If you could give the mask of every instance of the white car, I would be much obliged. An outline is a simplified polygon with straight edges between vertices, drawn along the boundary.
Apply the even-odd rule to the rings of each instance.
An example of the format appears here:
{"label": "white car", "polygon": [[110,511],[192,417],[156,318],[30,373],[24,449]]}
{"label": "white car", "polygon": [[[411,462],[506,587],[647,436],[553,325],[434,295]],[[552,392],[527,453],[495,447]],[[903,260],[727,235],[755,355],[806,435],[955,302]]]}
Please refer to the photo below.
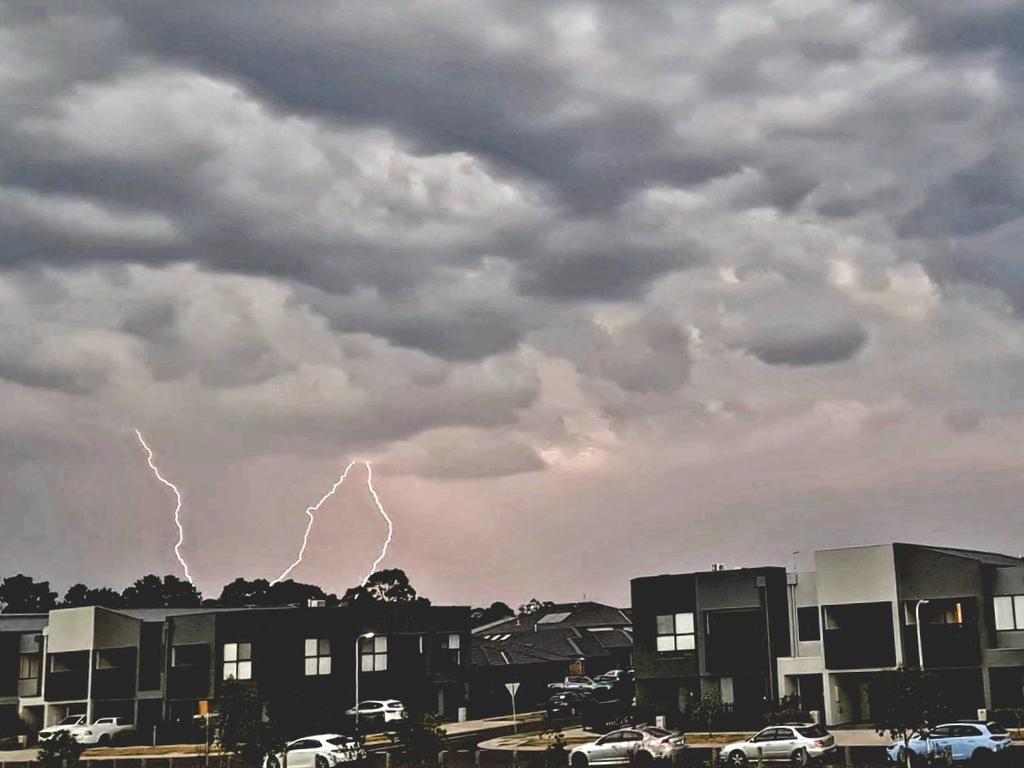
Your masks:
{"label": "white car", "polygon": [[[365,749],[352,737],[339,734],[321,734],[304,737],[286,744],[287,764],[288,768],[330,768],[342,764],[357,764],[365,760],[367,756]],[[283,753],[277,753],[267,757],[264,761],[264,768],[282,768],[285,762]]]}
{"label": "white car", "polygon": [[721,747],[721,756],[732,768],[741,768],[749,762],[768,761],[788,761],[796,765],[803,765],[825,757],[836,751],[835,739],[823,726],[813,723],[789,723],[781,725],[767,727],[748,739],[734,742]]}
{"label": "white car", "polygon": [[69,715],[56,724],[40,730],[38,734],[39,741],[46,741],[52,738],[61,732],[69,732],[78,727],[87,724],[87,715],[81,714],[79,715]]}
{"label": "white car", "polygon": [[[909,748],[913,755],[927,757],[948,754],[953,761],[965,761],[972,760],[980,764],[1012,748],[1012,740],[1006,729],[995,722],[968,721],[937,725],[928,734],[914,733],[909,741]],[[901,764],[905,761],[904,745],[902,741],[896,741],[887,748],[887,755],[890,761]]]}
{"label": "white car", "polygon": [[684,736],[677,732],[671,732],[651,726],[638,726],[613,731],[593,742],[576,747],[570,752],[569,761],[571,768],[587,768],[591,765],[650,765],[656,761],[677,762],[686,748]]}
{"label": "white car", "polygon": [[[361,702],[358,706],[358,714],[360,718],[382,718],[384,723],[400,720],[405,716],[405,708],[401,701],[393,700],[369,700]],[[345,713],[351,716],[356,715],[356,708],[351,708]]]}
{"label": "white car", "polygon": [[124,739],[135,732],[135,726],[122,717],[104,717],[96,719],[91,725],[82,724],[71,729],[71,734],[81,745],[97,745],[104,746]]}

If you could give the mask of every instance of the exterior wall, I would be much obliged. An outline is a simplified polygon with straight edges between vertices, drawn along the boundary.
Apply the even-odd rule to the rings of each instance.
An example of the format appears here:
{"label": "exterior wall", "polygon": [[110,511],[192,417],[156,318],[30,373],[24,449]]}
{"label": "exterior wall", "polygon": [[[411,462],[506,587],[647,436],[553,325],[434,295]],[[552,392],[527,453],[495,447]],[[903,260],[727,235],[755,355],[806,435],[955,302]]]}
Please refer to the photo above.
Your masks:
{"label": "exterior wall", "polygon": [[97,609],[90,607],[62,609],[51,611],[48,626],[48,653],[53,654],[67,652],[87,650],[92,648],[95,631],[95,621]]}
{"label": "exterior wall", "polygon": [[[824,611],[829,606],[861,604],[865,605],[882,603],[889,604],[889,621],[885,631],[893,631],[893,663],[878,666],[897,666],[903,663],[903,649],[899,631],[899,611],[894,550],[892,545],[871,546],[817,551],[815,555],[818,602]],[[841,637],[830,633],[823,619],[822,640],[826,666],[831,668],[828,661],[830,641],[836,643]],[[871,631],[865,627],[859,631]]]}

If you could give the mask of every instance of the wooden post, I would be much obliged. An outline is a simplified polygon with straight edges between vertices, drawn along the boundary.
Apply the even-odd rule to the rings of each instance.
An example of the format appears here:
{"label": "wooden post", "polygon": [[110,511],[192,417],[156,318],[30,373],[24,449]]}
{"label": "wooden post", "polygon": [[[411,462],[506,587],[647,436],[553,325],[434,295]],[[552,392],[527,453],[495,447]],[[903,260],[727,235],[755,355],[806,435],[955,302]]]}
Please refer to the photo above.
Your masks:
{"label": "wooden post", "polygon": [[438,753],[437,764],[440,768],[444,768],[447,754],[447,750],[443,750]]}
{"label": "wooden post", "polygon": [[714,766],[718,766],[720,761],[720,757],[721,751],[719,747],[711,747],[711,764]]}
{"label": "wooden post", "polygon": [[852,753],[852,748],[847,745],[844,749],[844,761],[846,766],[852,768],[853,764]]}
{"label": "wooden post", "polygon": [[757,751],[757,768],[763,768],[763,747],[758,746]]}

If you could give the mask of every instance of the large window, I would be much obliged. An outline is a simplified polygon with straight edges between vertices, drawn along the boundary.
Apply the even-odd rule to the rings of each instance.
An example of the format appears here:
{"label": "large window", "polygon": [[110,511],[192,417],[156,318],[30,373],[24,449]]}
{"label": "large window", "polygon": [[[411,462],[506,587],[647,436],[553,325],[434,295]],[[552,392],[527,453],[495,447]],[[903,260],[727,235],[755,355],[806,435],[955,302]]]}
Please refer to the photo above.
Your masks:
{"label": "large window", "polygon": [[171,654],[171,666],[176,668],[193,667],[202,667],[208,665],[208,646],[204,644],[172,645]]}
{"label": "large window", "polygon": [[799,641],[820,641],[820,627],[818,609],[815,605],[808,607],[802,607],[797,609],[798,621]]}
{"label": "large window", "polygon": [[305,643],[305,676],[331,675],[331,645],[329,639],[321,638],[306,638]]}
{"label": "large window", "polygon": [[442,636],[441,643],[442,648],[449,651],[452,663],[457,666],[461,664],[461,638],[459,634],[449,634],[446,636]]}
{"label": "large window", "polygon": [[19,679],[38,679],[40,675],[40,656],[37,654],[21,654],[19,661]]}
{"label": "large window", "polygon": [[657,625],[656,648],[658,652],[691,651],[695,649],[694,623],[693,613],[677,613],[657,616]]}
{"label": "large window", "polygon": [[247,642],[224,643],[223,680],[248,680],[252,679],[252,644]]}
{"label": "large window", "polygon": [[387,638],[383,636],[375,636],[370,638],[362,638],[360,642],[361,672],[387,671]]}
{"label": "large window", "polygon": [[1024,630],[1024,595],[1017,595],[1013,596],[997,596],[993,598],[996,630]]}

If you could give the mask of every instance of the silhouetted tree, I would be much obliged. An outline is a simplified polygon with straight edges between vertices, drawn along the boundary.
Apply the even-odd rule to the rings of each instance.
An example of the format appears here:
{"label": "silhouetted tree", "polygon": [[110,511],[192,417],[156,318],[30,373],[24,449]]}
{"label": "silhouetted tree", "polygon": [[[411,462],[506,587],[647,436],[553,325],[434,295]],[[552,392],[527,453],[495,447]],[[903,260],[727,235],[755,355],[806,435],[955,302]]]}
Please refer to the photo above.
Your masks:
{"label": "silhouetted tree", "polygon": [[417,596],[416,590],[412,587],[407,576],[402,569],[385,569],[372,574],[365,585],[349,588],[342,599],[342,603],[354,603],[366,600],[378,602],[397,602],[429,605],[430,601],[425,598]]}
{"label": "silhouetted tree", "polygon": [[7,613],[37,613],[46,612],[56,607],[57,593],[50,590],[49,581],[35,582],[33,578],[21,574],[6,577],[0,585],[0,612]]}
{"label": "silhouetted tree", "polygon": [[202,602],[202,595],[193,584],[169,574],[161,578],[151,574],[140,579],[122,592],[125,607],[134,608],[157,607],[199,607]]}
{"label": "silhouetted tree", "polygon": [[519,606],[518,611],[520,616],[530,615],[552,607],[555,604],[551,601],[541,601],[536,598],[531,598],[528,602]]}
{"label": "silhouetted tree", "polygon": [[903,742],[903,754],[906,764],[910,768],[912,754],[908,743],[914,731],[926,730],[943,716],[943,697],[939,679],[931,673],[914,668],[901,667],[895,671],[877,673],[869,684],[870,712],[877,732],[881,735],[888,734],[892,739]]}
{"label": "silhouetted tree", "polygon": [[123,607],[125,601],[124,596],[112,589],[104,587],[100,588],[90,588],[83,584],[79,583],[69,587],[60,604],[61,608],[67,608],[89,606],[101,606],[111,608]]}
{"label": "silhouetted tree", "polygon": [[515,617],[515,613],[510,606],[503,602],[496,601],[486,608],[473,608],[471,612],[471,622],[474,627],[483,625],[503,619]]}

